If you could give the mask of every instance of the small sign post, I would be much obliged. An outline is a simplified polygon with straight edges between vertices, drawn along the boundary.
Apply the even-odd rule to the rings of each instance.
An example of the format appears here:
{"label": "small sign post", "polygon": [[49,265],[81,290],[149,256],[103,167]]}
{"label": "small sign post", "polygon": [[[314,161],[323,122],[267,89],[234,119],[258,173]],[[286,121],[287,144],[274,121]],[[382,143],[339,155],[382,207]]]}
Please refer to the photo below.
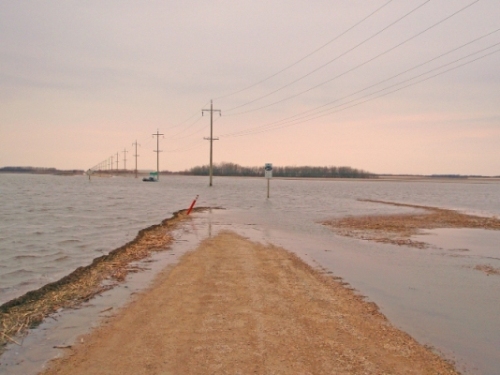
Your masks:
{"label": "small sign post", "polygon": [[272,163],[266,163],[265,166],[265,177],[267,180],[267,198],[271,197],[270,196],[270,181],[272,177]]}

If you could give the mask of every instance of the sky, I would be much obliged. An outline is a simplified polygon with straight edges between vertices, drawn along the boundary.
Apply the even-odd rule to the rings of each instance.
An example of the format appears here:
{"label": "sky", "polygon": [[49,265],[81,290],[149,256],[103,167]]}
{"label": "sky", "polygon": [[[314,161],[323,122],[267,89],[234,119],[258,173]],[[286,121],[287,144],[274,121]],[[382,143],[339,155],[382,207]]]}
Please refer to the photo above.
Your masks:
{"label": "sky", "polygon": [[135,169],[156,170],[158,141],[160,170],[178,171],[209,163],[211,99],[213,111],[213,163],[231,162],[246,166],[283,165],[347,166],[381,174],[435,174],[500,175],[500,8],[498,0],[318,0],[158,1],[102,0],[29,1],[0,1],[0,166],[54,167],[61,169],[109,168],[112,157],[113,167]]}

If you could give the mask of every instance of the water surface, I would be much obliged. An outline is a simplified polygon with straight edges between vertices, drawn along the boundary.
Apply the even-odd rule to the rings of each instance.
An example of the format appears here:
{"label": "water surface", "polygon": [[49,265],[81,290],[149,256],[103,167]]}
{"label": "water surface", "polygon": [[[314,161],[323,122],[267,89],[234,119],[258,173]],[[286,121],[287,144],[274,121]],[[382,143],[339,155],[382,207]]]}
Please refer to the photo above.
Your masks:
{"label": "water surface", "polygon": [[[174,176],[162,177],[159,183],[144,183],[138,179],[121,177],[108,178],[60,177],[56,176],[0,174],[0,196],[3,204],[0,213],[0,304],[59,278],[133,239],[139,230],[159,222],[177,210],[187,208],[196,195],[201,195],[196,205],[226,208],[195,215],[195,220],[180,232],[177,244],[193,248],[198,241],[223,229],[234,230],[254,240],[273,243],[295,252],[305,260],[343,278],[367,298],[377,303],[390,320],[423,343],[435,346],[449,358],[454,358],[471,373],[496,374],[500,364],[498,349],[500,345],[499,304],[500,276],[489,276],[473,268],[479,263],[500,267],[499,237],[497,233],[489,232],[492,237],[487,241],[478,232],[468,235],[468,230],[445,233],[438,231],[426,237],[435,244],[431,249],[423,250],[369,242],[337,236],[318,222],[342,216],[410,212],[414,209],[359,201],[363,199],[381,200],[446,208],[486,216],[500,215],[499,183],[495,182],[471,183],[463,180],[451,183],[430,182],[271,180],[271,198],[266,200],[267,184],[263,178],[215,178],[213,187],[208,187],[208,178]],[[10,373],[27,373],[12,367]]]}

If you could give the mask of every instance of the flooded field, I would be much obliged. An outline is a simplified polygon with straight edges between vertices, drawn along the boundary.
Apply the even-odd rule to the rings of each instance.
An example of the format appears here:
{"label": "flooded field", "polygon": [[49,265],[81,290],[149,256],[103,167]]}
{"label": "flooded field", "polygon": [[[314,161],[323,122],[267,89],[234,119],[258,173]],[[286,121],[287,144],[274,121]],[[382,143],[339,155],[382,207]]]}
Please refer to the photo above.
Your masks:
{"label": "flooded field", "polygon": [[[265,179],[215,178],[213,188],[208,188],[208,178],[188,177],[163,177],[159,183],[147,184],[132,178],[95,178],[90,182],[82,177],[0,175],[0,192],[3,203],[0,219],[0,304],[63,276],[133,239],[139,230],[162,221],[174,212],[188,207],[195,196],[199,194],[198,206],[224,208],[195,214],[176,234],[176,241],[170,250],[157,256],[150,271],[134,274],[129,281],[136,280],[136,286],[115,288],[91,303],[96,319],[105,308],[123,303],[127,295],[145,285],[155,270],[167,265],[184,252],[194,248],[199,241],[224,229],[231,229],[253,240],[275,244],[294,252],[311,264],[343,279],[368,299],[375,302],[392,323],[406,331],[422,343],[434,346],[448,358],[456,360],[466,373],[494,374],[499,365],[500,329],[498,325],[500,275],[486,273],[480,266],[500,267],[499,232],[470,229],[435,229],[420,237],[433,246],[421,249],[372,242],[338,236],[320,222],[348,216],[414,213],[414,208],[385,205],[360,200],[380,200],[450,209],[481,216],[500,216],[500,183],[459,181],[451,183],[432,182],[272,180],[270,199],[266,199],[267,188]],[[39,348],[36,337],[54,337],[54,347],[62,344],[96,322],[90,318],[82,319],[77,312],[61,313],[60,322],[67,318],[66,328],[57,330],[54,322],[44,323],[38,331],[26,338],[22,348],[15,345],[0,360],[2,373],[25,374],[28,361],[40,365],[48,354]],[[76,327],[70,334],[67,326]],[[20,361],[20,357],[33,359]]]}

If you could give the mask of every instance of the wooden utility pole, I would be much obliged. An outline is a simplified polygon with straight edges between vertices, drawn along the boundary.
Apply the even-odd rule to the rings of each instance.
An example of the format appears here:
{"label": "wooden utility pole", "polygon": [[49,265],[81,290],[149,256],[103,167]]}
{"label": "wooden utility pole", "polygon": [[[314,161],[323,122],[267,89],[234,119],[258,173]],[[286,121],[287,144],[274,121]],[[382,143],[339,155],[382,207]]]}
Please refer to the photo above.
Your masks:
{"label": "wooden utility pole", "polygon": [[126,170],[126,162],[127,158],[126,160],[126,155],[128,151],[127,151],[125,148],[123,152],[124,154],[124,170]]}
{"label": "wooden utility pole", "polygon": [[157,153],[157,181],[159,181],[159,154],[161,151],[159,149],[159,136],[162,135],[163,137],[163,134],[160,134],[158,129],[157,128],[157,133],[152,135],[154,136],[152,137],[156,136],[157,138],[157,149],[153,151]]}
{"label": "wooden utility pole", "polygon": [[208,138],[203,138],[206,140],[210,140],[210,153],[209,174],[209,186],[212,186],[213,164],[213,142],[214,140],[218,140],[220,138],[213,138],[213,112],[219,112],[219,115],[221,115],[221,110],[215,109],[214,111],[213,107],[213,103],[211,99],[210,104],[210,110],[206,109],[202,109],[202,117],[205,111],[210,112],[210,137]]}
{"label": "wooden utility pole", "polygon": [[120,169],[119,168],[119,152],[117,152],[116,155],[116,170]]}
{"label": "wooden utility pole", "polygon": [[137,162],[137,158],[139,155],[137,153],[137,147],[138,145],[137,140],[131,145],[135,145],[135,156],[134,154],[135,160],[135,178],[139,177],[138,176]]}

